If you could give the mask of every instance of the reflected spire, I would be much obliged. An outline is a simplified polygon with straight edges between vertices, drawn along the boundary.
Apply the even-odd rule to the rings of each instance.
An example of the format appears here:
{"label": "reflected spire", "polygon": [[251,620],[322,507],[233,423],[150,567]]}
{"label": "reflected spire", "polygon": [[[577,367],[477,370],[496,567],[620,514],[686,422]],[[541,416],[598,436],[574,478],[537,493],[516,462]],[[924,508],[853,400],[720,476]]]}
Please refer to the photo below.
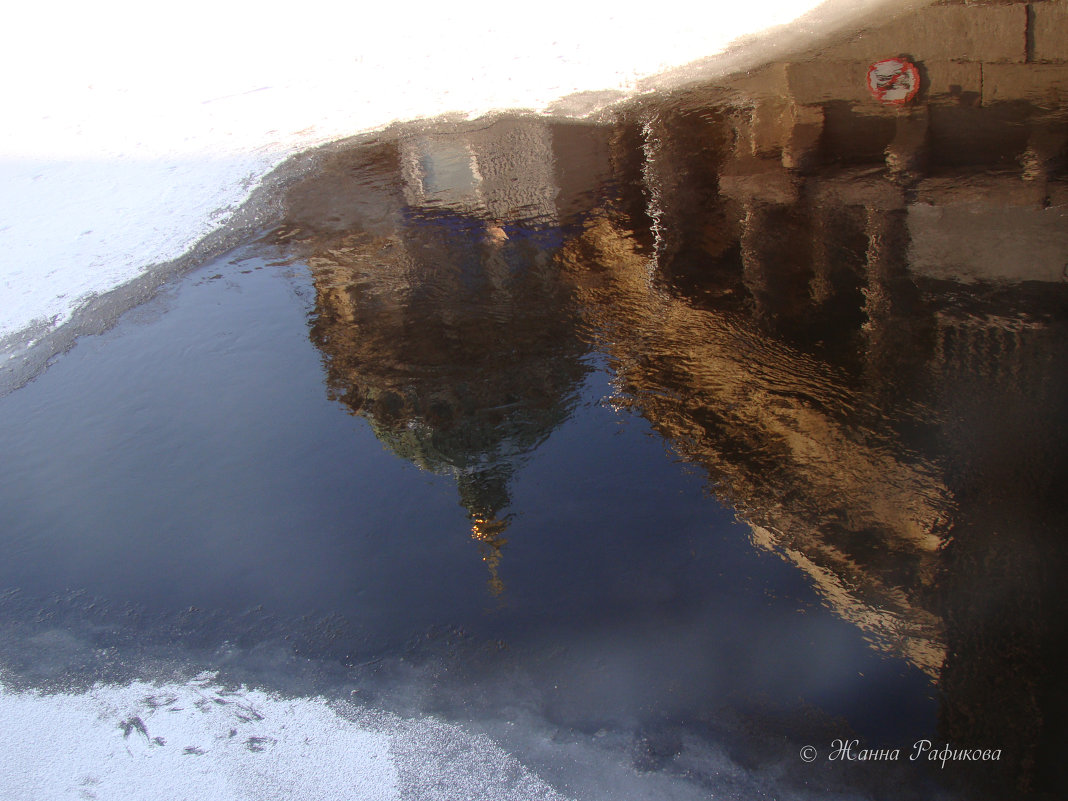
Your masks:
{"label": "reflected spire", "polygon": [[460,472],[457,477],[461,505],[465,508],[472,523],[471,536],[479,545],[479,549],[489,572],[488,587],[492,595],[501,596],[506,587],[499,574],[502,550],[508,541],[503,535],[510,522],[510,516],[499,517],[500,511],[511,505],[508,488],[512,472],[509,465],[501,465],[491,469]]}
{"label": "reflected spire", "polygon": [[502,536],[509,523],[509,519],[498,519],[490,515],[489,517],[472,517],[472,538],[479,543],[483,561],[486,563],[489,574],[487,585],[492,595],[497,596],[502,595],[505,587],[503,580],[499,577],[499,567],[502,556],[502,548],[509,541]]}

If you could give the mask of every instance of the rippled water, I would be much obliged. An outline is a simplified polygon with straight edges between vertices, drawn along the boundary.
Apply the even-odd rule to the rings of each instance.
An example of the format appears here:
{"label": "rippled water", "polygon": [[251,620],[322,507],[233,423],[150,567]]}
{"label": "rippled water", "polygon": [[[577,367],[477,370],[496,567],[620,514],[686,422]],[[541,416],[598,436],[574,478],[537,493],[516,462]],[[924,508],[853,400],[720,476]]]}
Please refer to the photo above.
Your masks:
{"label": "rippled water", "polygon": [[[212,668],[225,680],[349,700],[406,714],[434,713],[488,733],[562,793],[583,797],[912,797],[1055,792],[1063,786],[1065,610],[1057,583],[1065,564],[1068,193],[1064,179],[1065,111],[1022,98],[983,104],[961,93],[902,110],[784,97],[776,69],[735,84],[658,97],[598,124],[517,117],[401,129],[336,148],[286,194],[283,224],[171,287],[102,336],[85,339],[33,382],[0,400],[1,664],[11,686],[59,688]],[[893,765],[800,760],[798,749],[856,737],[863,747],[905,750]],[[998,762],[932,767],[906,759],[919,739],[1002,751]]]}

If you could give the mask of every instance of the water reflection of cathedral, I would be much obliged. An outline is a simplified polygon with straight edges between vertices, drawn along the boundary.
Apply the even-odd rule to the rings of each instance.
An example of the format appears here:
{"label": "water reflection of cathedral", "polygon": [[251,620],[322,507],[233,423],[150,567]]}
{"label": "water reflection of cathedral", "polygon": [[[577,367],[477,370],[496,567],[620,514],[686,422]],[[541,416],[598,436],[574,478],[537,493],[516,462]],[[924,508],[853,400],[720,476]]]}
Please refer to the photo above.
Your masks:
{"label": "water reflection of cathedral", "polygon": [[[291,198],[287,237],[304,240],[318,295],[312,336],[325,355],[331,392],[369,422],[387,447],[424,468],[454,475],[497,591],[510,478],[518,463],[563,420],[583,372],[581,337],[593,337],[617,373],[618,401],[645,416],[681,455],[706,470],[712,489],[750,526],[753,544],[796,564],[836,612],[863,630],[873,646],[909,661],[940,684],[943,735],[957,745],[1005,748],[1006,758],[989,778],[992,793],[1010,793],[1064,784],[1057,748],[1066,742],[1064,603],[1055,587],[1065,560],[1068,343],[1063,280],[1068,248],[1066,70],[1047,15],[1065,3],[985,5],[973,13],[951,2],[824,49],[815,59],[781,63],[721,86],[703,86],[631,107],[606,126],[523,120],[409,132],[338,156]],[[862,80],[872,51],[911,54],[923,76],[922,94],[910,107],[886,108],[869,96]]]}
{"label": "water reflection of cathedral", "polygon": [[331,394],[367,420],[383,445],[423,469],[453,476],[488,569],[494,594],[504,589],[499,569],[508,521],[509,481],[522,460],[565,419],[584,372],[569,287],[560,281],[552,259],[561,242],[547,126],[540,123],[502,121],[487,131],[414,134],[367,149],[340,153],[319,173],[290,195],[290,220],[281,237],[300,240],[318,292],[311,336],[324,355]]}

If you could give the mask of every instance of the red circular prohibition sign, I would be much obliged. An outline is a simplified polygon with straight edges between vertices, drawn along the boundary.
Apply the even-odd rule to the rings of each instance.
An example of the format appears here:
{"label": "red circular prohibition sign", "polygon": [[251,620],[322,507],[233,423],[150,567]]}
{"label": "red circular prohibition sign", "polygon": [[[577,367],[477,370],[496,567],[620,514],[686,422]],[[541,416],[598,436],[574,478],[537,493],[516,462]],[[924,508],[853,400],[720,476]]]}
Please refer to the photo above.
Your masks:
{"label": "red circular prohibition sign", "polygon": [[876,62],[870,66],[867,75],[867,85],[872,95],[882,103],[890,105],[904,105],[914,98],[920,88],[920,75],[915,65],[903,58],[892,58]]}

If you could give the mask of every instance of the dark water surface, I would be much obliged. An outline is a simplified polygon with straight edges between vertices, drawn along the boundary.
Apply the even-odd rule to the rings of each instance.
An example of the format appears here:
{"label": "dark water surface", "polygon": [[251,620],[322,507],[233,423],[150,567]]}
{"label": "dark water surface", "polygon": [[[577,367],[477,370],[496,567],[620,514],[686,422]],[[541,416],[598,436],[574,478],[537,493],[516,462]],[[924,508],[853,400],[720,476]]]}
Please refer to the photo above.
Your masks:
{"label": "dark water surface", "polygon": [[[1068,443],[1068,193],[1063,109],[1022,97],[986,103],[959,92],[900,109],[783,94],[777,66],[726,88],[707,87],[638,105],[599,125],[513,117],[395,131],[331,150],[317,172],[290,188],[283,225],[170,287],[103,336],[86,338],[29,385],[0,399],[0,664],[16,686],[65,687],[193,666],[290,692],[317,692],[411,713],[430,712],[483,727],[564,793],[603,798],[607,787],[507,727],[520,720],[554,743],[595,743],[634,776],[659,775],[664,797],[1048,797],[1064,786],[1065,698],[1064,533]],[[906,758],[920,738],[959,748],[1001,749],[998,762],[929,767]],[[903,749],[896,764],[827,762],[832,740],[853,738],[864,748]],[[822,752],[812,765],[797,756],[806,743]]]}

